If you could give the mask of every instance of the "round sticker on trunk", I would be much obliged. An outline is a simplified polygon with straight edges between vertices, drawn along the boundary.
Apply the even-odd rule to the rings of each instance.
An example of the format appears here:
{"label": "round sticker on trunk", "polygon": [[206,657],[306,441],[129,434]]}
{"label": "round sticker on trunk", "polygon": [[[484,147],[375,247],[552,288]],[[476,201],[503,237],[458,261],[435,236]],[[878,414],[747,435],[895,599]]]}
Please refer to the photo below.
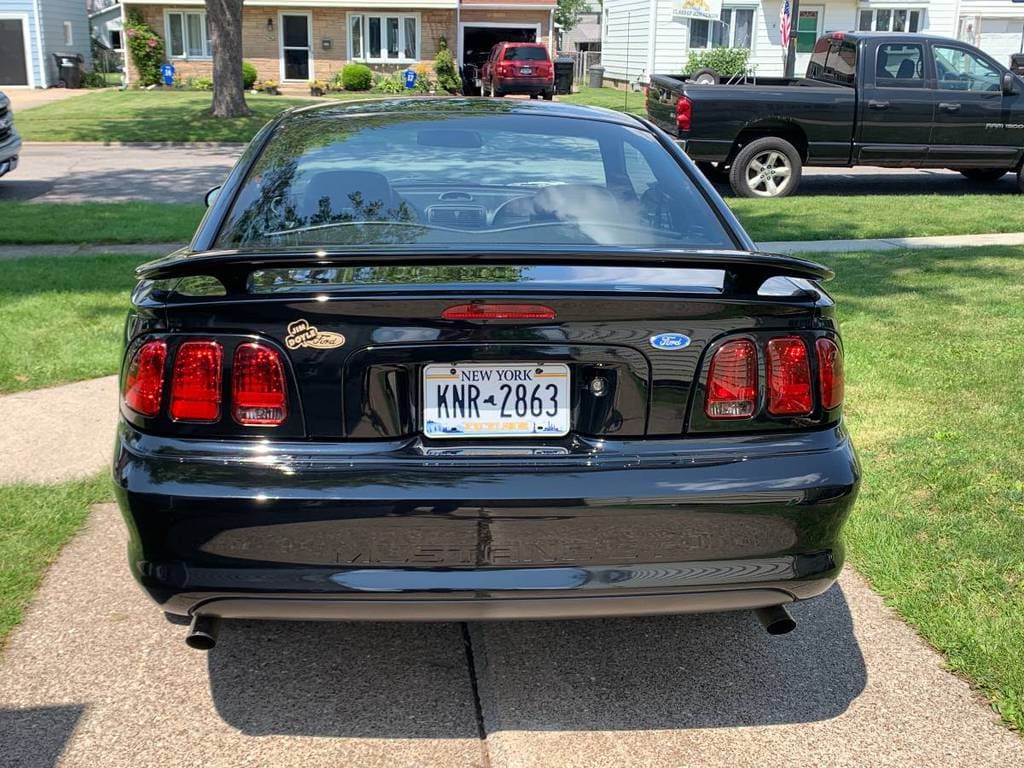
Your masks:
{"label": "round sticker on trunk", "polygon": [[685,348],[690,345],[691,341],[690,337],[680,333],[663,333],[655,335],[650,338],[650,343],[652,347],[661,350],[676,350]]}

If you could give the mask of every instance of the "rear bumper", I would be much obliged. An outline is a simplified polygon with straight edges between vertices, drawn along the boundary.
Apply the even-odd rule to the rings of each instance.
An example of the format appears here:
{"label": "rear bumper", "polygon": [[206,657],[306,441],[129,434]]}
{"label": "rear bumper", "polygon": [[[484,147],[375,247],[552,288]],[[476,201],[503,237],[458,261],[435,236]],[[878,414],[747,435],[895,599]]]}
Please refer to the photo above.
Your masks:
{"label": "rear bumper", "polygon": [[21,140],[16,131],[12,131],[10,135],[4,139],[0,141],[0,177],[16,169],[18,164],[18,156],[21,146]]}
{"label": "rear bumper", "polygon": [[496,81],[496,90],[501,93],[506,94],[538,94],[553,91],[554,87],[553,81],[543,79],[525,78],[503,78]]}
{"label": "rear bumper", "polygon": [[564,445],[492,455],[478,448],[443,446],[438,451],[423,442],[261,445],[255,442],[178,440],[144,435],[122,422],[114,461],[118,498],[130,532],[129,558],[135,577],[166,612],[240,618],[391,620],[457,620],[576,617],[738,610],[782,604],[820,594],[836,579],[844,557],[839,533],[856,495],[861,471],[843,427],[786,436],[673,440],[565,441]]}

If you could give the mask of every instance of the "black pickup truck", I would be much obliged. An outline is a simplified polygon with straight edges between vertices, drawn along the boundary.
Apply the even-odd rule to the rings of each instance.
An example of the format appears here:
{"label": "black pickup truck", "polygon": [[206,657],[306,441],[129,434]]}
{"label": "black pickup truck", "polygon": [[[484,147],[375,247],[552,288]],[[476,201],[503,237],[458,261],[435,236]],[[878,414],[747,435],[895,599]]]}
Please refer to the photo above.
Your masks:
{"label": "black pickup truck", "polygon": [[727,178],[736,194],[746,197],[780,197],[792,194],[799,186],[802,166],[876,166],[955,169],[971,180],[994,181],[1015,170],[1019,188],[1024,192],[1024,81],[975,47],[955,40],[920,34],[834,32],[817,41],[804,79],[764,78],[729,85],[698,85],[682,76],[654,75],[647,92],[647,112],[652,121],[675,137],[709,177]]}

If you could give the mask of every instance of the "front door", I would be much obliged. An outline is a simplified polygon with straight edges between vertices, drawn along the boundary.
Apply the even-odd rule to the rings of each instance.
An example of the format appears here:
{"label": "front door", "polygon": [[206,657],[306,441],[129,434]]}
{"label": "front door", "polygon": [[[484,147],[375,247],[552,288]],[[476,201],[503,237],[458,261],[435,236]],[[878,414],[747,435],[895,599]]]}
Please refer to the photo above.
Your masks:
{"label": "front door", "polygon": [[26,62],[25,39],[23,26],[25,22],[20,19],[0,19],[0,85],[29,85]]}
{"label": "front door", "polygon": [[306,81],[310,79],[310,60],[311,56],[310,37],[310,20],[308,14],[282,14],[281,19],[283,81]]}
{"label": "front door", "polygon": [[795,76],[800,77],[804,76],[817,39],[823,35],[824,6],[809,5],[800,7],[795,27],[796,43]]}
{"label": "front door", "polygon": [[937,82],[935,115],[928,159],[930,165],[945,167],[1010,167],[1016,164],[1024,138],[1024,132],[1010,123],[1013,107],[1021,101],[1021,95],[1004,96],[1002,92],[1002,70],[992,61],[976,50],[953,43],[932,43]]}
{"label": "front door", "polygon": [[[874,53],[875,59],[863,67],[863,82],[855,156],[860,164],[915,166],[925,161],[931,134],[935,97],[926,49],[923,43],[910,41],[879,42]],[[865,46],[863,55],[870,56],[871,46]]]}

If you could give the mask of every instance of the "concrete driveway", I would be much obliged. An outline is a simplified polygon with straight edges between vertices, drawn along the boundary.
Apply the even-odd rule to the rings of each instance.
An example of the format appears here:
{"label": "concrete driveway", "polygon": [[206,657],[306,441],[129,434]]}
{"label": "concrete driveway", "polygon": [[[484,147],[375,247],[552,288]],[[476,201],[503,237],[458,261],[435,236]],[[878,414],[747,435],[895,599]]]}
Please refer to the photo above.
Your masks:
{"label": "concrete driveway", "polygon": [[[201,203],[206,191],[222,181],[242,151],[242,145],[129,145],[109,146],[98,144],[29,143],[24,147],[19,168],[0,182],[0,200],[24,200],[62,202],[93,202],[135,200]],[[1017,194],[1015,178],[1011,173],[995,184],[967,182],[959,173],[943,170],[918,171],[901,169],[865,168],[846,169],[810,168],[805,170],[799,195],[904,194]],[[727,186],[719,186],[724,195],[731,194]]]}
{"label": "concrete driveway", "polygon": [[57,101],[61,101],[95,92],[95,89],[77,89],[55,88],[44,89],[30,88],[5,88],[4,93],[9,98],[16,114],[26,109]]}

